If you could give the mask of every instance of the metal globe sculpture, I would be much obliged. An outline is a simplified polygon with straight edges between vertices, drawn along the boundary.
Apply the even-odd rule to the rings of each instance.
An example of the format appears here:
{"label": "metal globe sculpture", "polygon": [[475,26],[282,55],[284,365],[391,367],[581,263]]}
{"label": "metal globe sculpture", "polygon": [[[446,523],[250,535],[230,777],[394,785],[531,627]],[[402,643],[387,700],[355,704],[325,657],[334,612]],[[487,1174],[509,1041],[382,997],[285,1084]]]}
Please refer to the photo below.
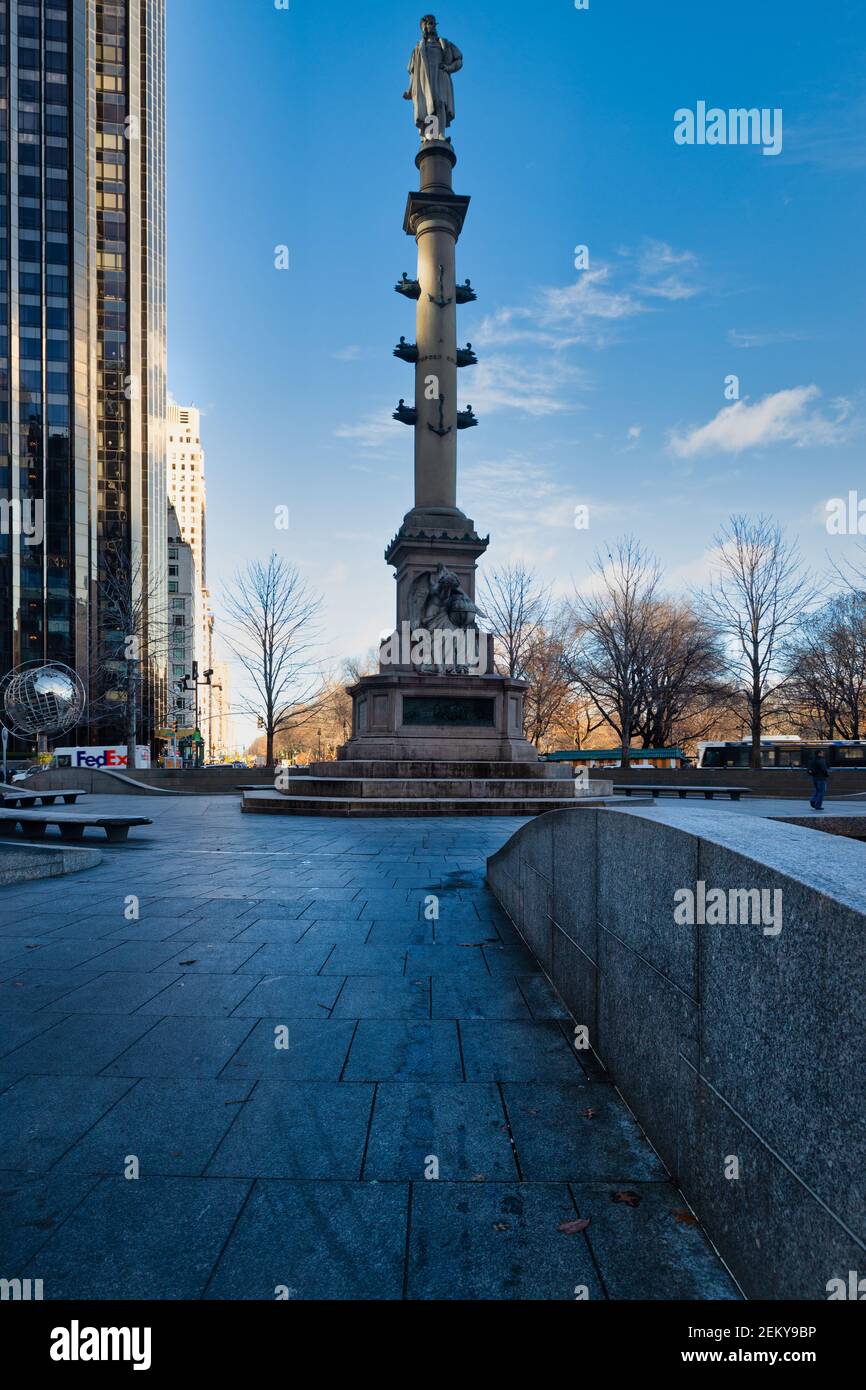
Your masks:
{"label": "metal globe sculpture", "polygon": [[13,732],[23,736],[56,735],[67,731],[80,722],[86,706],[86,694],[82,681],[74,670],[63,663],[30,661],[16,667],[0,681],[0,719]]}

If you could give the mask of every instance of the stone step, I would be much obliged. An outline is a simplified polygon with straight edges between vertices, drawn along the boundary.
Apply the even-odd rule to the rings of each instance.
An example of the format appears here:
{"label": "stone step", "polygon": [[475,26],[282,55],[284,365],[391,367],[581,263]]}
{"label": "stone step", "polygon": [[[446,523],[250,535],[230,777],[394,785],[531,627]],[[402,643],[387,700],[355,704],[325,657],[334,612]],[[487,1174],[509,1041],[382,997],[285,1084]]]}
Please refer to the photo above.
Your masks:
{"label": "stone step", "polygon": [[509,798],[380,798],[283,796],[278,793],[246,792],[243,797],[242,812],[249,814],[328,816],[410,817],[425,816],[506,816],[529,817],[560,809],[602,808],[622,804],[621,798],[594,796],[562,799],[541,797]]}
{"label": "stone step", "polygon": [[310,765],[310,775],[340,778],[451,778],[465,779],[481,778],[494,779],[571,780],[573,774],[570,767],[561,763],[531,762],[436,760],[347,760],[332,762],[315,762]]}
{"label": "stone step", "polygon": [[574,798],[573,788],[559,780],[548,780],[511,778],[493,779],[489,778],[397,777],[340,778],[329,776],[303,776],[290,779],[288,786],[278,789],[286,797],[343,797],[385,799],[519,799],[527,797],[550,799]]}

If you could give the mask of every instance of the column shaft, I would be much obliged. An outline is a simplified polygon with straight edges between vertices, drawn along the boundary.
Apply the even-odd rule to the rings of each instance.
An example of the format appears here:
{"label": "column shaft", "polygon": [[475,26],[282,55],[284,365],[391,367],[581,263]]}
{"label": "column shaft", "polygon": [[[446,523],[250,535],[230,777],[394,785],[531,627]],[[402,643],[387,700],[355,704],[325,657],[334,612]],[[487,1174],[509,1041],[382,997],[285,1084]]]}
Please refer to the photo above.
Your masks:
{"label": "column shaft", "polygon": [[456,509],[457,411],[455,230],[449,222],[434,215],[422,221],[417,230],[418,254],[418,279],[422,292],[417,304],[416,335],[419,359],[416,367],[415,506]]}

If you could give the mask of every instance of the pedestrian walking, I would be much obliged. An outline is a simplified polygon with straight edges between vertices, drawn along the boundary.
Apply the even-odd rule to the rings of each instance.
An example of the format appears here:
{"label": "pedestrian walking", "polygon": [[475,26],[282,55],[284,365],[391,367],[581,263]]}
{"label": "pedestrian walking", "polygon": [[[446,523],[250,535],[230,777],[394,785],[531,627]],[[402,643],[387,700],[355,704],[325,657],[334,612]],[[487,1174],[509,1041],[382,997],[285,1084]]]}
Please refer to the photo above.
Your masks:
{"label": "pedestrian walking", "polygon": [[814,789],[810,804],[813,810],[818,811],[823,810],[823,802],[829,779],[829,769],[823,754],[819,751],[813,757],[808,769],[814,784]]}

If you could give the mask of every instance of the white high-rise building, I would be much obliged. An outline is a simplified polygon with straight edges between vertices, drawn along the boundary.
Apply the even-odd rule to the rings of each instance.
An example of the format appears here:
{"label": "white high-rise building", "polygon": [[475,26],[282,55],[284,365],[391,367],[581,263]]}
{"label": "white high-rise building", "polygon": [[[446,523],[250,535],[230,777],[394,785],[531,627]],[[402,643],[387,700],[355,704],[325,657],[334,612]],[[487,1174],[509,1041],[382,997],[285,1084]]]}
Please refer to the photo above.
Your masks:
{"label": "white high-rise building", "polygon": [[[206,570],[206,500],[205,457],[201,442],[200,413],[197,408],[169,403],[167,410],[167,431],[168,495],[176,513],[183,541],[190,546],[195,567],[197,585],[195,651],[200,676],[213,667],[212,652],[213,616],[210,609]],[[211,691],[204,684],[199,690],[199,707],[200,729],[206,741],[213,722],[211,716]],[[212,756],[209,747],[206,756]]]}
{"label": "white high-rise building", "polygon": [[215,760],[224,761],[239,756],[235,743],[235,735],[230,710],[230,668],[227,662],[215,659],[213,663],[214,671],[212,697],[210,711],[210,729],[204,732],[209,744],[211,755]]}
{"label": "white high-rise building", "polygon": [[190,545],[202,588],[206,585],[206,502],[205,463],[200,434],[200,413],[198,409],[169,403],[167,411],[168,459],[168,493],[178,518],[184,542]]}
{"label": "white high-rise building", "polygon": [[167,528],[168,550],[168,590],[169,624],[167,657],[168,669],[168,725],[187,737],[195,725],[196,695],[195,688],[180,689],[181,684],[192,675],[196,639],[199,628],[197,611],[198,581],[191,547],[184,542],[175,509],[169,502]]}

